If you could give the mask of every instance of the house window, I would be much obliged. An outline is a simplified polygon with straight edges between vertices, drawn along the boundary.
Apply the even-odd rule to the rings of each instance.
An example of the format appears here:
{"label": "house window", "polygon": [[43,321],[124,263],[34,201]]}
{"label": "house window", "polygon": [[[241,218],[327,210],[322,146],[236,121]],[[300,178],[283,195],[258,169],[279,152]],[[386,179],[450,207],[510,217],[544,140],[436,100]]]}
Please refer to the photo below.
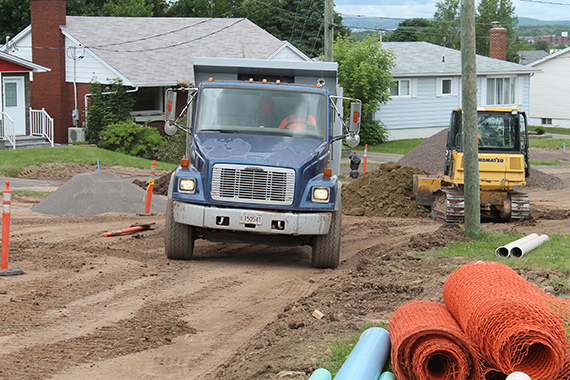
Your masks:
{"label": "house window", "polygon": [[17,98],[17,83],[4,83],[5,89],[5,106],[8,107],[17,107],[18,105]]}
{"label": "house window", "polygon": [[401,97],[410,96],[410,82],[409,78],[404,80],[398,80],[393,82],[391,87],[390,90],[392,97]]}
{"label": "house window", "polygon": [[509,78],[487,78],[487,105],[507,105],[505,104],[513,105],[515,104],[516,86],[516,78],[511,77]]}
{"label": "house window", "polygon": [[452,80],[450,79],[443,79],[442,82],[442,86],[441,91],[442,95],[451,95],[452,93]]}
{"label": "house window", "polygon": [[541,124],[544,125],[552,125],[552,119],[550,118],[542,118],[541,120]]}

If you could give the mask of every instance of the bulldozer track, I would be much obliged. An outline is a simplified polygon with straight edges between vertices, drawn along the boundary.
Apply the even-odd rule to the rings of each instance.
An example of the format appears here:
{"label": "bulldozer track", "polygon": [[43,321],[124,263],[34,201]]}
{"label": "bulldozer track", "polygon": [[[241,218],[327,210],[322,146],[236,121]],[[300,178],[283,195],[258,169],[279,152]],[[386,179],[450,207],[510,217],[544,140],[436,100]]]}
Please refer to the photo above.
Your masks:
{"label": "bulldozer track", "polygon": [[509,193],[511,200],[511,220],[521,220],[530,215],[530,203],[528,194],[521,191],[515,190],[510,190]]}
{"label": "bulldozer track", "polygon": [[432,214],[434,218],[450,223],[460,223],[464,221],[464,195],[462,191],[453,189],[439,189],[436,193],[432,208]]}

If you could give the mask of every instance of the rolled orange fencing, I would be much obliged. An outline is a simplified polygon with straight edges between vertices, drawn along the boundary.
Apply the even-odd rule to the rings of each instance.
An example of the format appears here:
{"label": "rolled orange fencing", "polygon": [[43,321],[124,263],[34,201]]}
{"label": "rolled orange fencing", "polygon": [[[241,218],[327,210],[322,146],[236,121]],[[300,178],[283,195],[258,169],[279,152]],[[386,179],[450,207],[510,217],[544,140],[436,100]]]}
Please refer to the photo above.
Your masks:
{"label": "rolled orange fencing", "polygon": [[392,344],[391,359],[392,369],[399,380],[413,379],[448,380],[460,380],[469,379],[478,380],[482,379],[480,362],[471,343],[447,309],[442,303],[434,301],[410,301],[394,311],[389,322],[389,332]]}
{"label": "rolled orange fencing", "polygon": [[478,261],[458,268],[449,276],[443,287],[443,298],[446,306],[464,332],[475,345],[482,359],[491,371],[507,374],[517,371],[526,373],[534,380],[556,379],[564,365],[568,341],[565,336],[565,330],[561,318],[554,312],[552,303],[555,299],[522,278],[511,268],[501,263],[488,261]]}

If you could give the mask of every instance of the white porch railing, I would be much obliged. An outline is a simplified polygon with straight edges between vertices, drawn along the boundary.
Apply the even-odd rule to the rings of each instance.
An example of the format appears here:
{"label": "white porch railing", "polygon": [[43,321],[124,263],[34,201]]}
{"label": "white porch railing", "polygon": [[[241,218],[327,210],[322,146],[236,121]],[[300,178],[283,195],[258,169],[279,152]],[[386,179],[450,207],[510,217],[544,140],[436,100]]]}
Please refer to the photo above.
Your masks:
{"label": "white porch railing", "polygon": [[54,145],[54,141],[53,137],[54,133],[53,126],[54,125],[53,120],[45,110],[46,109],[38,110],[34,110],[30,107],[29,111],[30,115],[30,136],[41,136],[47,139],[50,143],[52,148]]}
{"label": "white porch railing", "polygon": [[0,112],[0,138],[4,138],[12,145],[13,149],[17,149],[16,148],[15,127],[14,122],[8,114],[4,112]]}

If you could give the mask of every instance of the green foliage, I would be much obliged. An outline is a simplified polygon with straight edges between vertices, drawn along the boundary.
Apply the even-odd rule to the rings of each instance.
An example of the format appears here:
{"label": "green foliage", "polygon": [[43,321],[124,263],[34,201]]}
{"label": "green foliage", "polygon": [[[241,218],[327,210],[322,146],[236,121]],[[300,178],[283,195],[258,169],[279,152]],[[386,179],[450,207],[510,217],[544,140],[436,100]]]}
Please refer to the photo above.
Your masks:
{"label": "green foliage", "polygon": [[424,41],[427,39],[426,32],[431,23],[426,18],[414,18],[405,20],[399,23],[398,27],[390,36],[390,41],[395,42],[407,42]]}
{"label": "green foliage", "polygon": [[537,127],[535,128],[537,129],[535,129],[538,135],[542,135],[546,133],[546,128],[541,126]]}
{"label": "green foliage", "polygon": [[530,126],[528,130],[532,130],[536,131],[539,128],[543,128],[547,132],[545,133],[565,134],[570,135],[570,128],[556,127],[535,126],[534,126]]}
{"label": "green foliage", "polygon": [[[406,154],[418,146],[421,142],[425,140],[424,138],[417,138],[413,139],[406,139],[386,141],[380,143],[376,145],[368,145],[368,152],[390,153],[399,154]],[[361,147],[354,148],[352,149],[361,151],[365,148]]]}
{"label": "green foliage", "polygon": [[99,134],[106,126],[131,119],[130,113],[134,104],[134,100],[132,96],[126,92],[121,80],[115,79],[112,84],[103,84],[96,82],[90,82],[90,88],[92,95],[89,100],[89,106],[87,116],[87,141],[96,145],[99,141]]}
{"label": "green foliage", "polygon": [[547,52],[549,52],[549,44],[547,41],[541,40],[537,40],[539,41],[534,42],[533,46],[534,48],[534,50],[543,50]]}
{"label": "green foliage", "polygon": [[179,162],[182,157],[186,155],[186,133],[177,132],[175,135],[171,136],[166,135],[163,140],[163,144],[161,146],[156,152],[156,159],[168,162],[175,163]]}
{"label": "green foliage", "polygon": [[141,158],[152,159],[156,158],[156,151],[162,146],[163,142],[162,138],[157,129],[145,125],[141,125],[128,121],[125,121],[114,124],[108,126],[100,132],[100,136],[99,147]]}
{"label": "green foliage", "polygon": [[147,5],[145,0],[116,0],[116,1],[105,3],[101,10],[101,16],[120,17],[151,17],[153,14],[152,8],[153,10],[152,4]]}
{"label": "green foliage", "polygon": [[[387,139],[387,130],[380,122],[373,119],[375,112],[380,108],[380,104],[385,104],[390,97],[389,90],[392,84],[392,76],[390,71],[395,65],[394,54],[381,48],[381,42],[376,38],[368,37],[360,42],[355,43],[348,37],[340,37],[335,40],[334,51],[334,56],[339,65],[339,83],[344,89],[344,96],[362,100],[361,144],[376,144]],[[344,115],[349,115],[349,104],[345,103]]]}
{"label": "green foliage", "polygon": [[565,143],[570,149],[570,139],[530,139],[529,142],[529,147],[550,148],[560,148],[564,146]]}
{"label": "green foliage", "polygon": [[518,46],[512,41],[516,41],[515,36],[515,27],[518,23],[518,18],[515,13],[515,8],[510,0],[481,0],[477,8],[477,14],[475,19],[476,25],[476,53],[485,56],[489,56],[489,32],[492,27],[491,22],[498,21],[502,27],[507,28],[507,60],[512,61],[518,61]]}
{"label": "green foliage", "polygon": [[0,44],[3,44],[7,35],[13,37],[30,24],[30,0],[0,0]]}
{"label": "green foliage", "polygon": [[459,50],[461,46],[460,27],[460,0],[443,0],[435,2],[436,10],[433,20],[428,30],[428,36],[427,40],[435,44],[441,45]]}

